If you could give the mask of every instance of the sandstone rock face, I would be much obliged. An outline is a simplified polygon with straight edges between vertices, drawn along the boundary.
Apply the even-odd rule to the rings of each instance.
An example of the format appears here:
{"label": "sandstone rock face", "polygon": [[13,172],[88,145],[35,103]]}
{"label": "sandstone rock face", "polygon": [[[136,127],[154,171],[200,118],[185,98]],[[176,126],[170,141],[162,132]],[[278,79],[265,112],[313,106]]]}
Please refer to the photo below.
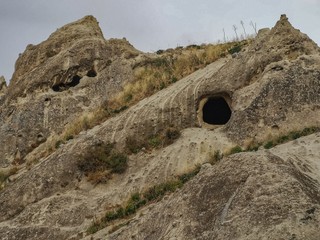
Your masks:
{"label": "sandstone rock face", "polygon": [[2,75],[0,78],[0,92],[1,92],[5,91],[3,90],[6,89],[7,86],[6,83],[5,79]]}
{"label": "sandstone rock face", "polygon": [[6,94],[7,86],[5,79],[2,75],[0,78],[0,102],[4,101],[3,100],[3,96]]}
{"label": "sandstone rock face", "polygon": [[234,155],[215,165],[205,164],[197,177],[178,192],[166,198],[162,202],[150,205],[141,213],[142,217],[137,216],[125,227],[109,235],[106,230],[96,234],[95,239],[105,239],[106,235],[110,239],[209,239],[311,239],[315,240],[320,238],[318,229],[320,218],[320,193],[319,189],[320,183],[319,165],[320,133],[271,149],[259,151],[255,153],[243,153]]}
{"label": "sandstone rock face", "polygon": [[[0,193],[0,234],[3,239],[81,239],[86,237],[85,230],[94,219],[104,215],[105,211],[121,205],[135,192],[139,192],[193,168],[198,164],[204,164],[197,177],[175,193],[158,203],[147,206],[131,219],[127,225],[110,234],[111,226],[100,231],[87,239],[212,239],[318,239],[319,211],[319,133],[271,149],[250,153],[235,154],[214,165],[205,164],[216,150],[224,151],[237,144],[242,145],[251,141],[263,141],[274,135],[286,134],[290,131],[312,126],[320,126],[320,54],[318,46],[305,35],[293,28],[284,15],[273,29],[260,31],[253,43],[234,58],[223,58],[158,92],[92,129],[81,133],[74,139],[67,142],[49,156],[42,158],[39,144],[53,132],[57,131],[83,111],[88,110],[119,89],[119,84],[132,77],[131,62],[136,60],[127,56],[141,54],[123,40],[104,40],[95,19],[88,17],[66,26],[50,36],[48,40],[36,47],[28,47],[26,53],[18,59],[15,73],[1,104],[0,147],[1,165],[5,166],[19,156],[39,162],[29,169],[21,169]],[[78,161],[91,147],[104,142],[115,142],[118,149],[124,149],[128,137],[137,138],[164,129],[169,126],[181,130],[183,135],[172,144],[163,148],[140,152],[129,156],[129,168],[122,175],[116,175],[105,184],[91,185],[77,166]],[[205,111],[217,115],[213,110],[203,110],[207,103],[218,99],[223,100],[232,113],[229,120],[219,125],[204,121]],[[34,139],[39,141],[32,150],[28,149],[27,144]],[[47,59],[43,49],[57,49]],[[51,39],[60,39],[56,48],[49,44]],[[221,114],[225,115],[226,110],[223,106]],[[78,85],[72,84],[80,78]],[[30,65],[24,62],[30,58]]]}
{"label": "sandstone rock face", "polygon": [[95,18],[90,15],[78,21],[60,28],[46,40],[38,45],[28,45],[25,51],[17,60],[14,73],[4,97],[0,98],[0,167],[5,167],[16,160],[16,154],[20,151],[22,159],[31,151],[53,134],[61,131],[66,124],[71,122],[84,111],[89,111],[104,102],[108,97],[121,89],[123,83],[131,80],[133,76],[131,67],[132,57],[140,54],[125,40],[119,40],[113,39],[106,41],[103,37],[102,33]]}

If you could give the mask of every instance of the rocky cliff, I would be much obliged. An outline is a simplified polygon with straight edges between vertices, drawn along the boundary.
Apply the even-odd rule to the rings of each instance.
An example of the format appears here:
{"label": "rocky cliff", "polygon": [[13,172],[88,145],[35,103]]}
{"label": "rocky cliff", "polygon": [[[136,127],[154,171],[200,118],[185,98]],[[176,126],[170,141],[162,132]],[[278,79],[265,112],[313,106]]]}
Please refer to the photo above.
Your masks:
{"label": "rocky cliff", "polygon": [[[134,77],[132,65],[144,54],[134,49],[126,40],[105,40],[94,17],[86,17],[57,30],[44,42],[36,46],[29,46],[16,62],[16,70],[8,87],[0,98],[0,164],[4,169],[13,163],[20,165],[13,176],[8,178],[6,186],[0,192],[0,234],[3,239],[229,239],[320,239],[318,231],[320,199],[319,152],[320,134],[315,132],[320,128],[320,51],[318,46],[304,34],[292,27],[284,14],[273,28],[261,30],[250,45],[231,57],[222,58],[108,119],[91,129],[82,132],[47,154],[42,155],[48,137],[62,130],[66,123],[74,121],[84,111],[89,111],[102,104]],[[193,170],[197,165],[202,165],[200,173],[172,194],[159,201],[152,201],[132,214],[99,227],[98,232],[89,236],[88,227],[100,221],[107,211],[120,209],[134,193],[143,193],[160,183],[164,183]],[[94,184],[84,170],[91,166],[98,150],[107,143],[111,143],[118,153],[126,153],[128,157],[127,168],[120,173],[108,173],[108,179]],[[156,145],[160,135],[169,140],[177,133],[172,142]],[[256,150],[260,147],[259,151],[238,153],[241,149]],[[221,158],[221,153],[234,155]],[[314,134],[303,138],[298,138],[308,133]],[[277,144],[279,145],[269,150],[263,150]],[[35,163],[29,167],[25,161]],[[297,139],[285,144],[280,144],[293,139]],[[83,158],[90,161],[83,164]]]}
{"label": "rocky cliff", "polygon": [[123,83],[131,81],[133,76],[131,67],[132,61],[128,56],[136,56],[140,53],[125,40],[105,40],[95,18],[88,16],[76,22],[66,25],[54,33],[45,41],[36,46],[28,45],[24,53],[20,55],[15,66],[15,71],[8,87],[6,94],[0,100],[0,147],[0,167],[5,167],[14,161],[23,162],[23,158],[36,147],[45,141],[52,134],[61,132],[65,125],[73,121],[83,112],[91,110],[121,89]]}
{"label": "rocky cliff", "polygon": [[0,78],[0,93],[1,95],[0,96],[3,96],[5,94],[7,86],[5,79],[2,75]]}

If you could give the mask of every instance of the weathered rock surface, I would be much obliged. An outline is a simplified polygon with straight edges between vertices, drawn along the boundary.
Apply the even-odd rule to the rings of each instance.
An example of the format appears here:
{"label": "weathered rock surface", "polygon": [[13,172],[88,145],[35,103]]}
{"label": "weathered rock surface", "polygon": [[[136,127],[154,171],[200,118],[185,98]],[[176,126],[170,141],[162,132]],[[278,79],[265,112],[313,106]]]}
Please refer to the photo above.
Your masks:
{"label": "weathered rock surface", "polygon": [[[125,40],[105,40],[95,18],[90,15],[80,20],[65,26],[55,32],[45,41],[36,46],[28,45],[25,51],[18,59],[15,66],[15,71],[8,87],[6,94],[0,100],[0,167],[6,167],[13,162],[21,163],[27,154],[53,134],[61,131],[67,123],[70,123],[85,111],[89,111],[100,105],[113,94],[121,89],[123,83],[131,81],[133,76],[131,64],[134,57],[140,53]],[[16,159],[17,152],[21,155],[21,159]]]}
{"label": "weathered rock surface", "polygon": [[3,93],[4,91],[7,87],[5,79],[3,76],[0,76],[0,93]]}
{"label": "weathered rock surface", "polygon": [[190,182],[182,189],[158,203],[149,206],[131,220],[129,224],[112,234],[108,235],[107,229],[97,234],[94,239],[118,239],[218,239],[298,239],[316,240],[320,238],[319,228],[320,214],[320,151],[320,133],[272,148],[271,150],[263,150],[253,153],[243,153],[234,155],[227,158],[215,165],[205,164],[195,179]]}
{"label": "weathered rock surface", "polygon": [[[85,33],[73,44],[66,42],[65,46],[74,46],[73,56],[79,60],[82,53],[89,52],[85,59],[91,59],[88,64],[77,66],[71,59],[64,68],[64,53],[57,48],[57,53],[46,61],[42,60],[44,52],[29,46],[30,51],[36,51],[31,67],[24,63],[29,50],[17,60],[17,68],[0,109],[4,123],[0,128],[9,144],[0,138],[0,153],[3,167],[19,151],[27,159],[37,159],[38,163],[29,170],[20,170],[0,194],[0,234],[3,239],[69,239],[81,239],[94,218],[102,216],[107,209],[111,209],[126,201],[132,194],[169,179],[209,160],[211,154],[216,150],[225,150],[236,144],[244,144],[248,141],[263,141],[273,135],[285,134],[292,130],[313,126],[320,126],[320,54],[318,46],[305,35],[292,27],[286,17],[282,17],[273,29],[261,31],[253,43],[234,58],[221,59],[166,88],[98,126],[81,134],[76,138],[69,141],[47,157],[41,158],[39,147],[30,152],[22,143],[16,146],[17,132],[29,131],[30,122],[40,123],[38,128],[55,131],[65,124],[66,119],[100,102],[102,94],[110,90],[109,94],[118,89],[116,83],[114,89],[111,78],[117,76],[115,68],[123,76],[130,76],[130,60],[114,49],[110,54],[116,59],[108,66],[107,44],[101,39],[102,35],[93,18],[88,17],[66,27],[71,34],[74,27]],[[110,235],[107,229],[98,232],[94,237],[117,239],[290,239],[318,239],[317,227],[319,223],[319,133],[278,147],[268,151],[236,154],[213,166],[205,164],[197,177],[178,192],[168,197],[164,201],[146,207],[131,220],[129,224]],[[115,176],[105,184],[94,186],[89,183],[77,167],[77,162],[90,147],[100,142],[116,142],[119,149],[123,148],[127,137],[154,133],[170,125],[182,131],[182,136],[173,144],[161,149],[130,155],[129,168],[124,174]],[[217,126],[204,123],[199,105],[207,97],[223,97],[232,110],[231,119],[224,125]],[[82,78],[78,85],[63,91],[75,74]],[[43,73],[43,64],[50,64],[51,59],[58,61],[48,72]],[[66,70],[58,79],[44,75]],[[43,111],[52,114],[52,120],[43,122]],[[93,68],[97,73],[96,77],[84,76]],[[20,142],[28,142],[31,137],[22,134]],[[49,38],[60,38],[63,28]],[[134,50],[125,43],[126,54]],[[19,82],[26,87],[15,89]],[[51,89],[55,86],[59,86],[58,93]],[[28,111],[35,111],[31,120]],[[74,114],[64,111],[67,106]],[[37,81],[33,81],[31,76],[37,76]],[[119,77],[119,84],[126,77]],[[44,122],[52,124],[42,127]],[[46,48],[46,41],[40,47]],[[74,110],[78,103],[79,110]]]}

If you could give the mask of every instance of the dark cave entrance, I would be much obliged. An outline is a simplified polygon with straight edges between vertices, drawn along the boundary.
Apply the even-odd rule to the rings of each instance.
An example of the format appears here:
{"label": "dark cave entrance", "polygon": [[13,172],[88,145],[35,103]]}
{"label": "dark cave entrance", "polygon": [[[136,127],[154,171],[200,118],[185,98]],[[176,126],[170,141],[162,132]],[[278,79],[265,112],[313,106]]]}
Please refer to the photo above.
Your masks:
{"label": "dark cave entrance", "polygon": [[88,77],[96,77],[97,75],[96,71],[93,69],[92,69],[88,71],[87,74]]}
{"label": "dark cave entrance", "polygon": [[204,122],[211,125],[223,125],[227,123],[231,117],[231,110],[226,100],[221,96],[217,96],[215,97],[209,97],[203,106],[202,111],[203,122]]}
{"label": "dark cave entrance", "polygon": [[68,87],[73,87],[77,86],[80,82],[81,77],[77,75],[75,75],[72,79],[71,81],[66,84]]}
{"label": "dark cave entrance", "polygon": [[61,92],[66,90],[70,88],[70,87],[74,87],[78,85],[80,83],[81,77],[77,75],[76,75],[72,77],[71,82],[69,79],[69,82],[56,84],[52,86],[52,90],[56,92]]}

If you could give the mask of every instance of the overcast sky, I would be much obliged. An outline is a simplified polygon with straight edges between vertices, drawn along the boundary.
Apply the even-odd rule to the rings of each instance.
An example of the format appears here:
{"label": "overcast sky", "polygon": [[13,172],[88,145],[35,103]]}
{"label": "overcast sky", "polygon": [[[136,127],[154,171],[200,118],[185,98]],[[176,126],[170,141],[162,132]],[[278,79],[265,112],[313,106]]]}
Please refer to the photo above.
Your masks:
{"label": "overcast sky", "polygon": [[282,13],[287,14],[290,22],[320,45],[320,0],[181,0],[57,0],[53,1],[45,0],[0,0],[0,76],[4,75],[7,81],[11,78],[14,68],[14,64],[19,54],[23,52],[28,44],[37,44],[47,39],[50,34],[63,25],[81,18],[86,15],[92,15],[97,18],[106,39],[126,37],[137,49],[149,52],[182,45],[216,42],[223,39],[223,28],[228,38],[233,38],[234,34],[232,26],[237,25],[239,33],[243,32],[239,21],[243,20],[247,33],[253,33],[253,28],[249,25],[250,21],[256,23],[258,29],[267,27],[272,28]]}

